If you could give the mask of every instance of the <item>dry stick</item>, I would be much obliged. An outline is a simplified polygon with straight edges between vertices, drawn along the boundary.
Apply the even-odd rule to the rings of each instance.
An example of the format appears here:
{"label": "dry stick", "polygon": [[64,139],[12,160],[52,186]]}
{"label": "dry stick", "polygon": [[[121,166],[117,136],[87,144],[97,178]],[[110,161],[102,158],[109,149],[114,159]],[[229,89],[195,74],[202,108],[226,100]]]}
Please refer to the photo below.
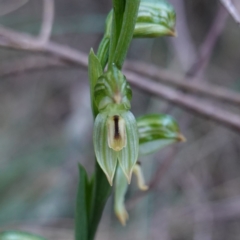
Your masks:
{"label": "dry stick", "polygon": [[[217,107],[212,106],[205,102],[194,98],[185,94],[181,93],[163,85],[144,78],[127,70],[126,73],[130,83],[139,88],[156,96],[166,99],[166,100],[201,116],[206,117],[215,121],[227,127],[231,128],[240,132],[240,117],[237,115],[223,110]],[[40,44],[36,39],[25,34],[20,34],[2,27],[0,27],[0,46],[9,47],[13,48],[45,53],[49,53],[67,62],[73,63],[87,68],[88,62],[88,56],[76,50],[53,42],[48,42],[44,44]]]}
{"label": "dry stick", "polygon": [[234,5],[232,1],[233,0],[220,0],[223,5],[227,10],[233,18],[239,25],[240,23],[240,14]]}
{"label": "dry stick", "polygon": [[240,118],[238,115],[226,111],[209,104],[210,103],[200,100],[196,99],[192,97],[174,90],[161,84],[154,82],[149,79],[146,79],[141,76],[136,74],[132,72],[125,72],[128,79],[130,83],[136,87],[156,96],[160,97],[179,106],[192,112],[210,119],[214,120],[219,123],[240,132]]}
{"label": "dry stick", "polygon": [[218,100],[238,105],[240,105],[240,94],[236,92],[220,87],[210,84],[206,83],[203,81],[196,81],[194,82],[190,81],[186,81],[186,78],[182,77],[167,70],[161,69],[152,65],[147,64],[138,62],[127,62],[126,69],[136,72],[139,74],[146,76],[152,79],[155,79],[165,84],[169,84],[174,86],[174,87],[183,89],[192,93],[196,93],[208,96],[209,97],[214,98]]}
{"label": "dry stick", "polygon": [[63,61],[84,67],[88,67],[88,57],[86,54],[82,53],[77,50],[64,45],[59,44],[49,41],[44,44],[40,43],[38,38],[27,35],[29,34],[19,33],[11,30],[4,27],[0,26],[0,46],[5,47],[7,47],[18,50],[24,50],[34,52],[38,52],[48,54],[50,54],[59,58]]}
{"label": "dry stick", "polygon": [[[226,102],[238,105],[240,104],[240,94],[236,92],[220,87],[211,84],[207,84],[203,80],[201,84],[197,82],[187,82],[186,79],[176,74],[164,69],[160,69],[155,66],[139,62],[128,61],[124,68],[126,69],[159,81],[165,84],[169,84],[173,86],[187,91],[191,93],[195,93],[205,95],[211,98],[214,98],[220,101]],[[55,58],[47,58],[43,56],[35,56],[15,61],[10,64],[5,64],[0,67],[0,77],[6,77],[10,75],[14,75],[22,72],[46,68],[49,67],[60,67],[69,66],[66,61],[72,53],[72,49],[67,49],[71,51],[69,55],[68,51],[63,51],[64,54],[58,57],[65,60],[65,62],[59,59]],[[87,67],[87,56],[83,53],[74,51],[75,57],[74,61],[71,60],[72,63]],[[65,50],[66,46],[57,46],[54,44],[55,51],[60,48]],[[1,46],[1,40],[0,43]]]}

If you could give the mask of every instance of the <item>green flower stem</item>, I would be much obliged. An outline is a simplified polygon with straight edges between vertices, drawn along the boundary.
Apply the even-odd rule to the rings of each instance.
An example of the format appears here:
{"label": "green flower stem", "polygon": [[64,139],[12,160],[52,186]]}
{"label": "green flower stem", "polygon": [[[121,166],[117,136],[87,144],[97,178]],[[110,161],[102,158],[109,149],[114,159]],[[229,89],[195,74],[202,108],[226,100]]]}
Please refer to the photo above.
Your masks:
{"label": "green flower stem", "polygon": [[[121,69],[127,53],[130,44],[133,36],[136,20],[137,19],[140,0],[126,0],[126,4],[124,14],[122,26],[117,45],[115,51],[114,56],[112,62],[110,58],[109,64],[110,63],[115,63],[116,66],[120,69]],[[110,49],[110,54],[114,54],[111,51],[114,49]],[[115,20],[113,20],[114,24]]]}

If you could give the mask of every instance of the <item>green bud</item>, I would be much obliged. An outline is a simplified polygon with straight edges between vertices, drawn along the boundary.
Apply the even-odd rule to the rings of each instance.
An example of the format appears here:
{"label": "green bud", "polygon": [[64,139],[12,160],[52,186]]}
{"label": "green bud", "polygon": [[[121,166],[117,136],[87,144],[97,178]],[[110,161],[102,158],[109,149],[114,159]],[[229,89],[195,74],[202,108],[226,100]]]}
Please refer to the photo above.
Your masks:
{"label": "green bud", "polygon": [[111,112],[113,109],[117,111],[124,111],[129,110],[131,106],[130,102],[132,97],[132,92],[130,87],[125,77],[119,69],[114,65],[113,65],[110,71],[107,72],[102,75],[98,80],[94,90],[95,102],[97,106],[99,111],[109,111],[110,108]]}
{"label": "green bud", "polygon": [[180,133],[178,124],[177,123],[172,117],[167,115],[161,114],[153,114],[151,115],[146,115],[137,119],[137,121],[138,129],[139,133],[140,155],[145,155],[156,151],[161,149],[166,146],[179,141],[185,141],[185,140],[184,136]]}
{"label": "green bud", "polygon": [[[175,27],[176,20],[176,16],[175,12],[173,8],[167,1],[161,0],[142,0],[139,7],[137,19],[133,35],[134,38],[151,38],[163,36],[176,36]],[[105,39],[110,37],[112,18],[112,10],[108,16],[106,22],[104,38]]]}
{"label": "green bud", "polygon": [[150,37],[150,38],[154,37],[167,36],[176,36],[175,29],[176,14],[172,6],[167,2],[163,0],[150,0],[144,1],[142,0],[140,4],[137,21],[134,32],[134,37]]}

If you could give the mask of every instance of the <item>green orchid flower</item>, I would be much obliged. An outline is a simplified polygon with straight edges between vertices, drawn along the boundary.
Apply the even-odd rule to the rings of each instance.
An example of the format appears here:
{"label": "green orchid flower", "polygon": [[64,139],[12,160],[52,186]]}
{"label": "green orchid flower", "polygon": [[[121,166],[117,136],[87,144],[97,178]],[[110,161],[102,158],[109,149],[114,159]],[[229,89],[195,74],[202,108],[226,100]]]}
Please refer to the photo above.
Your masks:
{"label": "green orchid flower", "polygon": [[130,183],[133,169],[138,157],[139,147],[139,142],[137,124],[134,116],[130,111],[130,103],[132,96],[132,92],[130,87],[121,71],[113,64],[112,68],[101,76],[97,81],[94,91],[95,102],[99,112],[95,120],[94,127],[94,132],[93,136],[94,148],[97,160],[100,166],[106,175],[106,176],[111,186],[112,184],[117,164],[120,166],[127,179],[128,183]]}

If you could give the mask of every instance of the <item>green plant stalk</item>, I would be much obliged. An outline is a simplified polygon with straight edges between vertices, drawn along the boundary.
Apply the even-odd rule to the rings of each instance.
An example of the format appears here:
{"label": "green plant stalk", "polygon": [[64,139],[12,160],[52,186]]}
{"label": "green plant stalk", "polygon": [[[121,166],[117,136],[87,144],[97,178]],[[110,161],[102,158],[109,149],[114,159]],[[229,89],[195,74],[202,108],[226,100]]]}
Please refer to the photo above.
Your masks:
{"label": "green plant stalk", "polygon": [[[111,192],[111,188],[107,180],[105,175],[95,159],[95,173],[93,178],[91,182],[91,187],[89,187],[88,191],[91,191],[91,198],[88,199],[90,204],[89,208],[88,217],[88,240],[93,240],[95,236],[96,231],[105,205],[108,198]],[[90,90],[91,100],[92,106],[93,118],[95,119],[99,112],[94,102],[94,88],[96,84],[97,80],[103,73],[103,69],[100,63],[100,61],[103,61],[104,55],[99,60],[92,50],[92,48],[89,55],[89,68]],[[81,238],[76,240],[82,240]]]}
{"label": "green plant stalk", "polygon": [[[94,97],[93,92],[94,87],[98,78],[102,73],[107,63],[108,52],[109,54],[109,65],[111,66],[114,58],[120,69],[126,56],[129,45],[132,38],[140,0],[113,0],[113,18],[111,36],[104,36],[104,37],[99,47],[98,54],[98,58],[94,55],[93,51],[90,52],[89,59],[89,67],[91,102],[94,120],[98,114],[98,111],[93,101]],[[104,207],[111,192],[111,188],[104,173],[98,164],[95,159],[95,172],[91,184],[87,181],[86,173],[80,166],[80,178],[79,187],[85,188],[85,197],[81,192],[81,188],[78,191],[76,214],[76,240],[94,240],[98,225],[101,218]],[[81,225],[82,218],[80,214],[87,215],[84,226]],[[80,230],[78,234],[78,228],[83,228],[87,228],[87,232]],[[81,200],[82,197],[91,202],[89,206],[86,201]],[[118,55],[115,56],[116,47],[119,46]],[[123,44],[118,42],[121,41],[127,42]]]}
{"label": "green plant stalk", "polygon": [[[113,9],[114,7],[113,15],[112,32],[110,40],[109,61],[110,67],[114,57],[114,59],[118,60],[115,56],[115,48],[119,45],[120,49],[123,53],[119,55],[120,59],[119,64],[121,67],[126,56],[127,51],[132,38],[139,7],[140,0],[113,0]],[[92,203],[92,207],[91,218],[89,228],[89,240],[93,240],[105,205],[109,196],[111,192],[111,187],[108,182],[104,173],[96,161],[95,168],[95,179],[93,188]],[[105,36],[99,47],[98,55],[103,71],[107,63],[108,49],[109,43],[107,39],[108,36]],[[118,41],[127,41],[127,43],[122,45]],[[98,115],[95,111],[94,118]],[[122,37],[120,36],[122,33]]]}

